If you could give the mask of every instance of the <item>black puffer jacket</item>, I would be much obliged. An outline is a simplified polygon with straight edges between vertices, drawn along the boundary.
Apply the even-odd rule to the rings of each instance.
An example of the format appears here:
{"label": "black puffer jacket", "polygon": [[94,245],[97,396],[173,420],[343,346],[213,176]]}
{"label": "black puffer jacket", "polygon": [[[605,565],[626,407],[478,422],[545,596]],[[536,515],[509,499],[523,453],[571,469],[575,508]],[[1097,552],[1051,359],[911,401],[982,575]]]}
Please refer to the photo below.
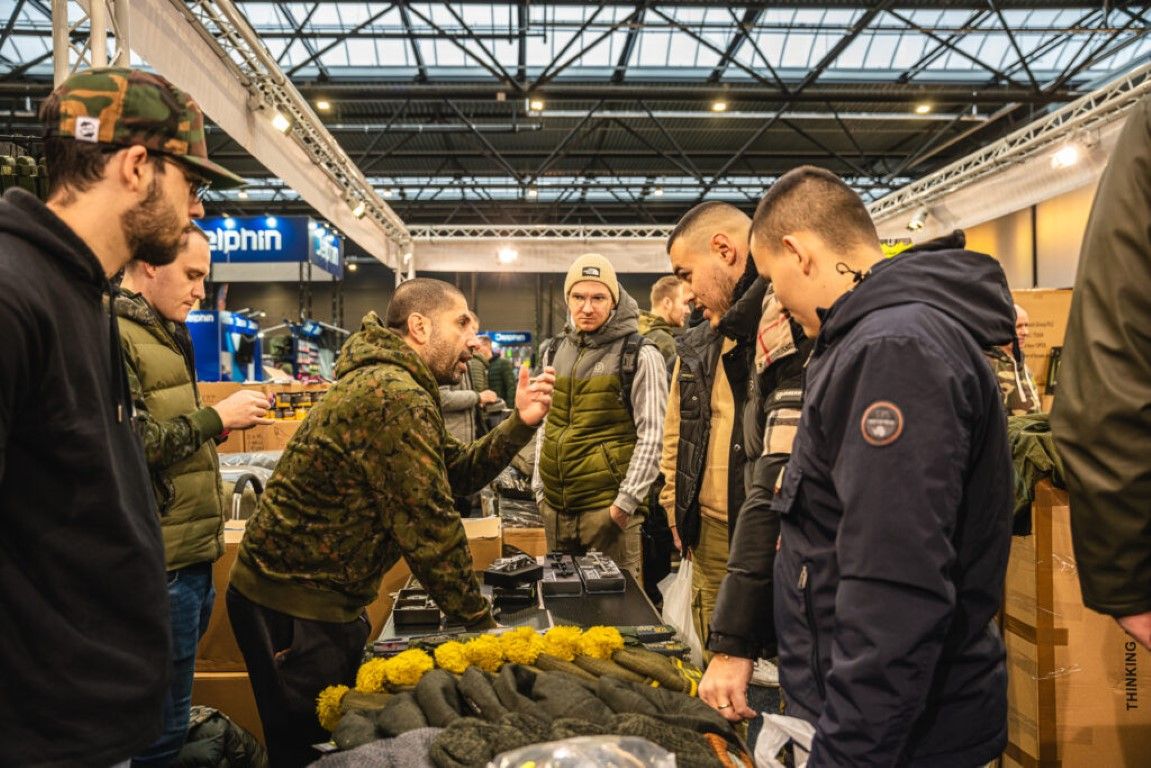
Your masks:
{"label": "black puffer jacket", "polygon": [[[716,328],[704,323],[691,329],[677,341],[680,362],[677,382],[680,395],[680,421],[676,463],[675,512],[678,534],[685,548],[698,545],[700,526],[699,492],[707,454],[711,420],[710,404],[717,366],[721,361],[734,398],[736,419],[733,425],[729,456],[728,489],[729,533],[733,528],[744,497],[743,470],[747,455],[743,445],[741,413],[746,399],[747,385],[755,353],[755,335],[766,284],[756,276],[754,263],[748,258],[748,267],[734,290],[735,303],[725,314]],[[737,342],[717,363],[725,337]]]}
{"label": "black puffer jacket", "polygon": [[734,525],[726,575],[720,587],[707,641],[708,650],[745,658],[771,657],[775,652],[776,642],[772,595],[772,575],[779,531],[779,516],[770,507],[775,484],[789,457],[802,403],[804,366],[813,345],[797,324],[782,313],[772,296],[769,310],[767,297],[760,295],[761,312],[770,312],[767,328],[761,321],[756,348],[756,374],[749,377],[742,421],[747,461],[744,477],[747,494]]}

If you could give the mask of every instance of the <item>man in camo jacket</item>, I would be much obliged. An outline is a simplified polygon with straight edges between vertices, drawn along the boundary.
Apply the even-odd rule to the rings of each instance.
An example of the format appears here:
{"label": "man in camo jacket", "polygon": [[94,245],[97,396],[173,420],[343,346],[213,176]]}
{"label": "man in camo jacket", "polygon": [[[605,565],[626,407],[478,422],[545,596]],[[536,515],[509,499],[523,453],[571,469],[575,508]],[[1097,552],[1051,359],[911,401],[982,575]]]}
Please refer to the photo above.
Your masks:
{"label": "man in camo jacket", "polygon": [[447,617],[474,629],[496,626],[481,594],[453,496],[470,493],[492,480],[531,439],[550,406],[554,372],[548,370],[530,382],[525,368],[520,373],[514,415],[482,439],[464,446],[445,432],[437,384],[458,381],[476,345],[475,326],[463,295],[450,284],[417,277],[398,286],[384,322],[371,312],[341,350],[336,382],[289,443],[245,532],[227,595],[228,612],[247,665],[273,766],[305,765],[317,757],[309,745],[328,740],[315,715],[316,696],[327,685],[353,683],[370,627],[363,609],[376,599],[384,573],[403,557]]}

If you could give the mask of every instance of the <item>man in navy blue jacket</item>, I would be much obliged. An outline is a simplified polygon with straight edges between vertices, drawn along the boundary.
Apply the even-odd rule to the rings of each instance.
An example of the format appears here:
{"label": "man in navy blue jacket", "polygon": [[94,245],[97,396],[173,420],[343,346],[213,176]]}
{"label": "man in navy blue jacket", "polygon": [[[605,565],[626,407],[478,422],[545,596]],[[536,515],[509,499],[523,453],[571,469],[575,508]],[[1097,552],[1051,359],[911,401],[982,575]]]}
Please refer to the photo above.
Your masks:
{"label": "man in navy blue jacket", "polygon": [[781,676],[789,712],[816,725],[809,766],[918,766],[974,768],[998,756],[1006,744],[1006,678],[1004,647],[993,620],[1001,602],[1010,539],[1011,465],[998,386],[981,350],[1012,340],[1013,306],[1002,269],[993,258],[962,249],[962,233],[884,260],[874,225],[858,196],[835,175],[812,166],[786,173],[759,202],[750,244],[759,272],[773,281],[778,298],[816,345],[809,362],[799,434],[771,507],[781,518],[781,547],[774,566],[774,593]]}

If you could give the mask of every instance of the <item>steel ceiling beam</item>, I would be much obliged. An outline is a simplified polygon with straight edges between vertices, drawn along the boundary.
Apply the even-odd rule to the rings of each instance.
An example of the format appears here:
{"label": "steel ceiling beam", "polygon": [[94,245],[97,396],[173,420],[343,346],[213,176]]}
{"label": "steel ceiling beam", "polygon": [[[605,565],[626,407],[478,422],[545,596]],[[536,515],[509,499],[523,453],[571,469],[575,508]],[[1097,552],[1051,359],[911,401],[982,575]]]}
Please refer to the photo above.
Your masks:
{"label": "steel ceiling beam", "polygon": [[610,79],[612,83],[623,83],[628,66],[634,52],[640,32],[644,29],[644,17],[646,10],[647,2],[637,2],[635,10],[635,21],[629,28],[614,70]]}
{"label": "steel ceiling beam", "polygon": [[406,3],[401,3],[399,7],[401,20],[407,32],[407,41],[413,54],[413,58],[416,63],[418,73],[417,78],[419,82],[423,83],[428,81],[428,74],[420,46],[413,34],[408,8]]}
{"label": "steel ceiling beam", "polygon": [[307,15],[302,22],[297,22],[291,11],[283,1],[277,4],[278,10],[284,18],[296,28],[292,36],[277,61],[278,65],[283,66],[283,61],[291,47],[296,41],[300,41],[305,47],[310,55],[316,63],[322,77],[327,78],[330,74],[321,59],[314,42],[310,39],[305,39],[302,35],[303,27],[307,25],[318,8],[319,4],[313,4]]}
{"label": "steel ceiling beam", "polygon": [[293,65],[285,74],[289,78],[313,61],[317,62],[317,68],[322,70],[323,66],[318,62],[321,56],[349,39],[349,35],[367,26],[396,7],[397,3],[391,3],[368,19],[345,34],[337,36],[328,44],[317,50],[306,59]]}

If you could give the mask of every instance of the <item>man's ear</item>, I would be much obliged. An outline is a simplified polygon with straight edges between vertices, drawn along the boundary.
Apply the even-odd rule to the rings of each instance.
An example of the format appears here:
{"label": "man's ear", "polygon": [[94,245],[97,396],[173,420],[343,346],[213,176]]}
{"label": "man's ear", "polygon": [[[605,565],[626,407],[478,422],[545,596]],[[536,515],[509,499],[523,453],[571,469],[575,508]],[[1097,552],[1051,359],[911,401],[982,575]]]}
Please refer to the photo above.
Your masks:
{"label": "man's ear", "polygon": [[815,254],[811,243],[804,238],[794,235],[785,235],[782,239],[783,250],[786,258],[796,259],[803,274],[810,275],[814,265]]}
{"label": "man's ear", "polygon": [[725,264],[731,266],[735,264],[738,258],[738,253],[734,241],[725,233],[720,232],[712,235],[709,245],[712,252],[722,258]]}
{"label": "man's ear", "polygon": [[108,165],[108,174],[116,179],[123,188],[132,192],[148,191],[155,169],[149,159],[148,153],[145,147],[138,145],[134,145],[117,152],[114,158]]}
{"label": "man's ear", "polygon": [[419,313],[413,312],[408,316],[407,325],[408,336],[421,345],[426,344],[430,338],[431,330],[430,318]]}

